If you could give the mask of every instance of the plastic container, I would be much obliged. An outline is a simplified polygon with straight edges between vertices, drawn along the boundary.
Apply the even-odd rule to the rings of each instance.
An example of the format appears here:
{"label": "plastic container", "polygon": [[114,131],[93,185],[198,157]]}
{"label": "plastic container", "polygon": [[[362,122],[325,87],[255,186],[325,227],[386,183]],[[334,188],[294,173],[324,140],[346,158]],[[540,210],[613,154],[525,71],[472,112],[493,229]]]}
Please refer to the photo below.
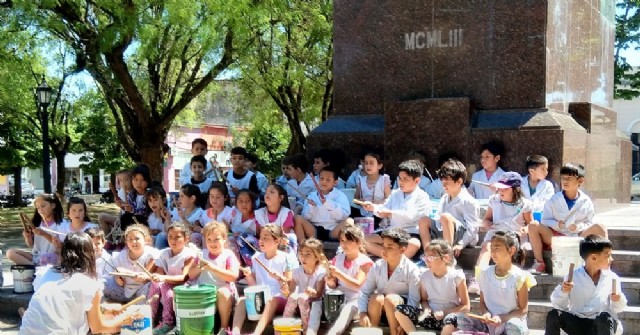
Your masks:
{"label": "plastic container", "polygon": [[374,231],[374,217],[358,217],[354,218],[354,223],[360,227],[363,231],[365,235],[369,235],[373,233]]}
{"label": "plastic container", "polygon": [[244,289],[245,303],[246,308],[247,318],[252,321],[258,321],[263,313],[266,303],[270,298],[270,292],[268,287],[263,285],[256,286],[251,286]]}
{"label": "plastic container", "polygon": [[151,305],[135,305],[133,306],[128,309],[138,309],[138,313],[139,313],[144,317],[139,319],[134,320],[130,326],[122,326],[120,333],[122,335],[153,335],[152,324]]}
{"label": "plastic container", "polygon": [[34,292],[33,283],[35,276],[35,265],[12,265],[10,268],[13,278],[14,288],[13,292],[18,294],[23,293],[30,293]]}
{"label": "plastic container", "polygon": [[301,319],[291,318],[275,318],[273,322],[275,335],[298,335],[302,334],[302,330],[303,328]]}
{"label": "plastic container", "polygon": [[533,217],[533,221],[534,220],[538,222],[541,222],[542,220],[542,211],[533,211],[532,213]]}
{"label": "plastic container", "polygon": [[176,319],[179,334],[184,335],[210,335],[213,329],[216,304],[216,296],[217,288],[214,286],[204,285],[190,286],[182,285],[174,288],[174,296]]}
{"label": "plastic container", "polygon": [[579,254],[579,248],[580,242],[584,239],[581,237],[555,236],[552,239],[552,262],[553,276],[558,277],[563,277],[568,274],[570,263],[575,263],[576,268],[583,265],[585,263]]}
{"label": "plastic container", "polygon": [[329,290],[324,294],[323,301],[323,310],[325,318],[331,323],[335,322],[340,314],[343,304],[345,300],[345,296],[343,292],[338,290]]}
{"label": "plastic container", "polygon": [[383,335],[383,331],[382,329],[367,327],[353,327],[351,331],[351,335]]}

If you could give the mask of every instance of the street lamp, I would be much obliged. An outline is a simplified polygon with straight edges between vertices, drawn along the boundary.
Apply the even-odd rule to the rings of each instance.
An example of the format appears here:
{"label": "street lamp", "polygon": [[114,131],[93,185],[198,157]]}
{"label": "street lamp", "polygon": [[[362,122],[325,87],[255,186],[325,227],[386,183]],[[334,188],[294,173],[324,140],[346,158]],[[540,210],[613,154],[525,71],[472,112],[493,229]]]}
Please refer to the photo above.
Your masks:
{"label": "street lamp", "polygon": [[42,83],[35,89],[36,100],[40,118],[42,132],[43,158],[43,170],[44,192],[50,194],[51,192],[50,152],[49,143],[48,116],[47,108],[50,102],[52,93],[52,89],[46,82],[43,74]]}

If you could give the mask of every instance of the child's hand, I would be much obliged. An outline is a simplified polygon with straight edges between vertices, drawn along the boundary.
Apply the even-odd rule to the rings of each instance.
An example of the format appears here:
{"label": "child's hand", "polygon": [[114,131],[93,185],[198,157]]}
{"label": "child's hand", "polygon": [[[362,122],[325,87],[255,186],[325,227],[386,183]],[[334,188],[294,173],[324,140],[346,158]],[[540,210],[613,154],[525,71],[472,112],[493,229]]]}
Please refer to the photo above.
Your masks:
{"label": "child's hand", "polygon": [[252,272],[250,267],[240,267],[240,269],[245,277],[251,276]]}
{"label": "child's hand", "polygon": [[24,230],[23,232],[27,233],[30,237],[32,234],[40,236],[43,236],[48,233],[46,233],[39,228],[38,229],[37,227],[32,230]]}
{"label": "child's hand", "polygon": [[611,301],[614,302],[619,302],[621,298],[621,295],[620,294],[616,294],[612,293],[610,296]]}
{"label": "child's hand", "polygon": [[147,281],[151,279],[146,274],[138,273],[134,276],[136,277],[133,277],[134,281],[142,283],[146,283]]}
{"label": "child's hand", "polygon": [[388,209],[382,209],[378,211],[377,216],[381,218],[388,218],[392,216],[392,211]]}
{"label": "child's hand", "polygon": [[115,200],[115,204],[119,207],[122,208],[123,206],[122,200],[118,198],[118,199]]}
{"label": "child's hand", "polygon": [[161,282],[165,280],[165,276],[158,274],[153,274],[151,278],[152,281],[155,282]]}
{"label": "child's hand", "polygon": [[162,207],[160,210],[160,215],[164,222],[166,220],[170,217],[168,210],[166,208]]}
{"label": "child's hand", "polygon": [[459,244],[455,244],[457,245],[453,246],[453,250],[452,248],[455,257],[461,256],[460,255],[461,251],[463,250],[463,246]]}
{"label": "child's hand", "polygon": [[488,312],[482,315],[482,316],[484,320],[482,320],[482,322],[487,323],[489,323],[492,318],[492,315]]}
{"label": "child's hand", "polygon": [[367,313],[361,313],[360,316],[359,321],[359,325],[362,327],[371,327],[371,323]]}
{"label": "child's hand", "polygon": [[432,311],[430,309],[426,308],[422,311],[418,317],[418,321],[421,322],[423,321],[432,314]]}
{"label": "child's hand", "polygon": [[433,312],[433,314],[434,318],[438,320],[442,320],[444,317],[444,312],[442,311],[437,311]]}
{"label": "child's hand", "polygon": [[558,222],[558,228],[560,229],[564,229],[565,227],[565,222],[561,220],[559,221]]}
{"label": "child's hand", "polygon": [[124,278],[119,276],[116,276],[115,279],[116,284],[121,287],[123,287],[125,283],[124,280]]}
{"label": "child's hand", "polygon": [[337,278],[334,276],[326,276],[325,279],[327,286],[333,289],[333,288],[337,287]]}
{"label": "child's hand", "polygon": [[577,229],[577,225],[572,223],[572,224],[569,225],[568,230],[572,232],[575,232]]}
{"label": "child's hand", "polygon": [[563,282],[562,287],[562,292],[567,293],[569,293],[572,289],[574,287],[574,283],[572,282]]}
{"label": "child's hand", "polygon": [[122,208],[127,212],[131,213],[133,212],[133,208],[130,204],[126,203]]}
{"label": "child's hand", "polygon": [[310,287],[308,287],[305,291],[305,293],[309,296],[316,296],[317,292],[316,290]]}
{"label": "child's hand", "polygon": [[374,207],[373,203],[369,201],[365,201],[364,205],[362,207],[366,210],[370,212],[372,212],[374,211]]}
{"label": "child's hand", "polygon": [[489,319],[488,318],[488,323],[490,324],[497,325],[495,326],[502,324],[502,321],[499,315],[496,315]]}

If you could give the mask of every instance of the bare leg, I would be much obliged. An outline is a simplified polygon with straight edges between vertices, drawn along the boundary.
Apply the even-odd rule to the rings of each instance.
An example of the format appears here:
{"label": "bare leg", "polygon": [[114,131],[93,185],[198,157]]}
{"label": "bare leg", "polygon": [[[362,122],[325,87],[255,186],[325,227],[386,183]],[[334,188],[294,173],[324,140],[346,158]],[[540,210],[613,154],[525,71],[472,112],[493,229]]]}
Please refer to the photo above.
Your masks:
{"label": "bare leg", "polygon": [[543,255],[543,244],[551,244],[551,242],[553,235],[552,231],[546,226],[538,223],[532,223],[528,225],[529,242],[530,242],[535,259],[540,262],[544,262]]}
{"label": "bare leg", "polygon": [[395,312],[396,306],[403,302],[402,298],[398,295],[394,294],[390,294],[385,297],[384,302],[384,306],[385,314],[387,318],[389,324],[391,335],[398,335],[398,330],[399,324],[395,317]]}
{"label": "bare leg", "polygon": [[581,237],[585,237],[591,234],[593,234],[608,238],[608,232],[606,228],[603,224],[595,224],[583,231],[579,234]]}
{"label": "bare leg", "polygon": [[33,257],[31,253],[27,251],[16,249],[9,249],[7,252],[7,258],[13,262],[17,265],[33,265]]}
{"label": "bare leg", "polygon": [[366,240],[365,247],[366,251],[370,254],[379,257],[381,257],[382,249],[382,244],[383,242],[381,237],[377,234],[372,234],[365,237],[365,242]]}
{"label": "bare leg", "polygon": [[343,227],[348,224],[354,224],[354,220],[352,218],[348,218],[344,220],[339,224],[339,225],[330,232],[330,237],[334,239],[339,239],[340,237],[340,231],[341,233]]}
{"label": "bare leg", "polygon": [[409,258],[413,258],[420,249],[420,241],[416,238],[411,238],[407,247],[405,250],[404,255]]}
{"label": "bare leg", "polygon": [[276,313],[279,301],[279,298],[275,297],[269,300],[266,305],[262,315],[254,331],[253,335],[261,335],[265,330],[267,325],[273,322],[274,317]]}
{"label": "bare leg", "polygon": [[230,320],[233,301],[233,298],[229,289],[227,288],[220,288],[217,292],[217,300],[216,304],[220,318],[221,329],[225,329],[229,327],[229,322]]}
{"label": "bare leg", "polygon": [[314,236],[315,232],[314,226],[308,221],[301,216],[297,214],[294,219],[294,230],[299,244],[305,241],[306,238]]}
{"label": "bare leg", "polygon": [[443,237],[443,239],[450,243],[452,246],[454,242],[454,240],[453,242],[455,230],[455,219],[452,215],[448,213],[445,213],[441,215],[440,219],[440,223],[442,227]]}
{"label": "bare leg", "polygon": [[241,333],[242,326],[246,319],[246,312],[245,297],[240,297],[236,303],[235,310],[233,317],[233,325],[232,334],[237,335]]}
{"label": "bare leg", "polygon": [[441,335],[450,335],[454,332],[457,331],[457,328],[452,325],[445,325],[442,330],[441,333]]}
{"label": "bare leg", "polygon": [[423,218],[419,220],[418,225],[419,229],[419,233],[421,240],[423,248],[426,248],[429,244],[431,240],[430,229],[430,228],[433,223],[431,219],[427,217],[428,218]]}
{"label": "bare leg", "polygon": [[412,321],[405,315],[396,310],[394,314],[398,323],[407,334],[416,330],[416,328]]}
{"label": "bare leg", "polygon": [[385,298],[383,294],[375,294],[370,297],[368,305],[368,314],[370,322],[372,327],[376,327],[379,325],[385,302]]}

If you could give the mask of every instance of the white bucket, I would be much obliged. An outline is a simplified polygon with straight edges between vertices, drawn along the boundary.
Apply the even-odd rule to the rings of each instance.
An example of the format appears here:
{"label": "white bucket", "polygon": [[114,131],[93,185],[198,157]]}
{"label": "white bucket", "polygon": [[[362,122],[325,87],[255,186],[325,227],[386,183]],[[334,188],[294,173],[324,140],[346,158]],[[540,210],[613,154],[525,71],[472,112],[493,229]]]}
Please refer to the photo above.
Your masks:
{"label": "white bucket", "polygon": [[152,324],[152,314],[150,305],[135,305],[128,308],[129,310],[133,310],[138,309],[138,313],[144,317],[134,320],[130,326],[122,326],[120,333],[122,335],[153,335]]}
{"label": "white bucket", "polygon": [[351,335],[383,335],[383,330],[381,329],[369,327],[354,327],[351,331]]}
{"label": "white bucket", "polygon": [[424,331],[414,331],[412,332],[411,332],[407,335],[437,335],[437,333],[436,332]]}
{"label": "white bucket", "polygon": [[252,321],[258,321],[260,318],[265,308],[267,301],[271,299],[269,292],[270,292],[268,287],[263,285],[257,286],[251,286],[244,289],[245,303],[246,308],[247,318]]}
{"label": "white bucket", "polygon": [[35,276],[35,265],[13,265],[10,269],[13,277],[14,289],[14,293],[30,293],[34,292],[33,283]]}
{"label": "white bucket", "polygon": [[579,254],[579,250],[580,242],[584,239],[581,237],[555,236],[552,239],[552,259],[553,277],[563,277],[567,275],[569,271],[570,264],[574,263],[576,268],[583,265],[585,263]]}
{"label": "white bucket", "polygon": [[375,226],[374,227],[375,222],[373,217],[357,217],[355,218],[354,219],[354,223],[362,229],[365,235],[369,235],[373,234]]}

